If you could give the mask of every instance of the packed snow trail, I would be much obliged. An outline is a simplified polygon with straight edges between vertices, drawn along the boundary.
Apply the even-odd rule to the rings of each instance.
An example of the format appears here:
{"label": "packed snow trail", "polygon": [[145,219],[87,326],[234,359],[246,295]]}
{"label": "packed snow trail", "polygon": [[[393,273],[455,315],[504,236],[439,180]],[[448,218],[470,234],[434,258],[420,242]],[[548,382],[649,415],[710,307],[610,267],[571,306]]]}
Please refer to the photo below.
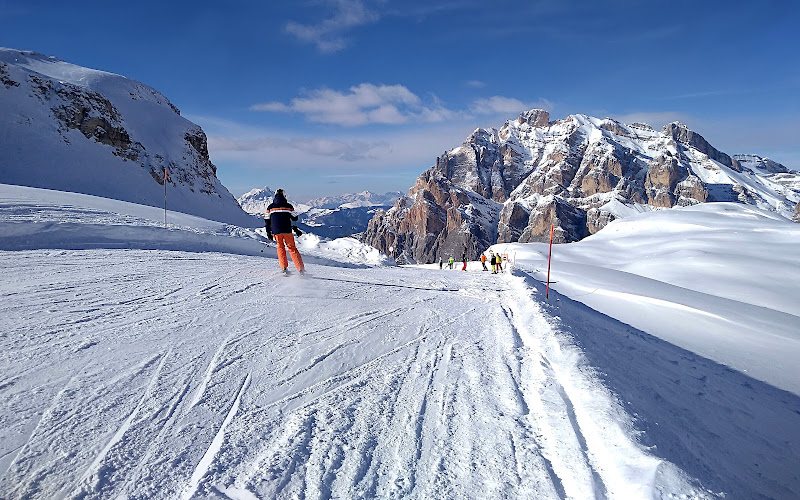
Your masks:
{"label": "packed snow trail", "polygon": [[5,276],[0,293],[0,315],[3,325],[0,396],[6,403],[0,415],[0,496],[4,498],[509,498],[660,498],[672,494],[698,499],[712,496],[676,467],[637,445],[632,420],[585,362],[581,351],[554,327],[558,323],[536,303],[537,294],[521,278],[489,273],[387,268],[360,270],[310,265],[311,277],[279,277],[274,260],[247,256],[130,250],[48,251],[0,252]]}

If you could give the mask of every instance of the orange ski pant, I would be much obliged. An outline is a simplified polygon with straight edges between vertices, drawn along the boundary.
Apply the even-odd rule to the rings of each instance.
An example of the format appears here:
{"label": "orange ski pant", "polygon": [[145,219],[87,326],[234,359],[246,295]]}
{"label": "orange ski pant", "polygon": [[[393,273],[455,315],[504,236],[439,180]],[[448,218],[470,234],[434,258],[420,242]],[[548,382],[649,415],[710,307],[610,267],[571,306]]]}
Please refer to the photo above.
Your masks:
{"label": "orange ski pant", "polygon": [[277,251],[280,268],[288,268],[288,263],[286,253],[286,248],[287,248],[294,264],[298,271],[304,270],[304,264],[301,256],[296,247],[293,234],[290,233],[286,234],[276,234],[274,235],[277,245]]}

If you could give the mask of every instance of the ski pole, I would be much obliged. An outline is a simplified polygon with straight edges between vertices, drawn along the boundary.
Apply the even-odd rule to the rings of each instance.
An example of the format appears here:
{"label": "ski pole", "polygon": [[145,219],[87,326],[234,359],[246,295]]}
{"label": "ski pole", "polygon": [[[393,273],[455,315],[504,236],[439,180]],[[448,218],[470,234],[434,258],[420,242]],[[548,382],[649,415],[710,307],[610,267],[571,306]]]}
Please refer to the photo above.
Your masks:
{"label": "ski pole", "polygon": [[263,253],[265,249],[266,249],[269,244],[269,241],[267,241],[264,246],[261,250],[262,254]]}

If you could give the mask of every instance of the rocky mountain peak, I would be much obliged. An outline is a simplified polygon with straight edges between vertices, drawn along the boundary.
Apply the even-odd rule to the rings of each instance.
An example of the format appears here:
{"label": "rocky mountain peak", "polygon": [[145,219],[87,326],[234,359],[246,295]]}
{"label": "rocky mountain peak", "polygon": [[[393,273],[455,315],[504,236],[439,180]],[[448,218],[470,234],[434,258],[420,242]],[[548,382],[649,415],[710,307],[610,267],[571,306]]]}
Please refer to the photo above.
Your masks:
{"label": "rocky mountain peak", "polygon": [[719,151],[708,143],[704,137],[692,131],[685,125],[679,122],[673,122],[664,126],[662,133],[670,137],[679,143],[687,145],[706,155],[710,158],[741,173],[741,167],[738,162],[734,160],[728,155]]}
{"label": "rocky mountain peak", "polygon": [[266,208],[272,201],[275,194],[273,190],[266,186],[263,188],[256,188],[246,193],[237,199],[237,201],[244,211],[254,215],[262,216],[266,213]]}
{"label": "rocky mountain peak", "polygon": [[[598,231],[615,219],[642,211],[691,205],[708,201],[729,201],[753,204],[791,218],[800,199],[800,173],[783,173],[780,164],[748,158],[753,168],[743,173],[740,161],[714,148],[704,137],[678,122],[668,124],[659,132],[643,122],[627,125],[611,118],[601,119],[579,114],[551,122],[546,110],[527,110],[499,129],[477,129],[459,146],[443,153],[431,168],[419,176],[412,189],[390,209],[375,216],[361,239],[402,262],[429,262],[449,256],[475,258],[493,243],[543,241],[549,237],[549,225],[554,224],[556,242],[573,242]],[[771,176],[754,184],[750,175]]]}
{"label": "rocky mountain peak", "polygon": [[549,124],[550,116],[548,111],[540,109],[531,109],[523,112],[518,116],[517,123],[520,125],[526,124],[534,128],[540,128],[547,127]]}

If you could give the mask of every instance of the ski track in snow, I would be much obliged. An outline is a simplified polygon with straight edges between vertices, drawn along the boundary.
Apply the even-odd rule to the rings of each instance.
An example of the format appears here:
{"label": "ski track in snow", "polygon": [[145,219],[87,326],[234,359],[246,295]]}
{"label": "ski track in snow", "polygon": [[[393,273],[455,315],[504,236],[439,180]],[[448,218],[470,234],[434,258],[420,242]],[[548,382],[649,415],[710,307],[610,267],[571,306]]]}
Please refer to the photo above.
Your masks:
{"label": "ski track in snow", "polygon": [[563,333],[539,292],[520,276],[404,269],[347,270],[311,265],[312,278],[277,278],[275,260],[242,256],[130,250],[0,252],[9,282],[0,291],[0,315],[15,329],[3,338],[1,397],[7,402],[0,439],[0,497],[7,498],[555,498],[667,498],[669,494],[708,499],[715,495],[637,442],[635,421],[586,361],[581,348]]}

